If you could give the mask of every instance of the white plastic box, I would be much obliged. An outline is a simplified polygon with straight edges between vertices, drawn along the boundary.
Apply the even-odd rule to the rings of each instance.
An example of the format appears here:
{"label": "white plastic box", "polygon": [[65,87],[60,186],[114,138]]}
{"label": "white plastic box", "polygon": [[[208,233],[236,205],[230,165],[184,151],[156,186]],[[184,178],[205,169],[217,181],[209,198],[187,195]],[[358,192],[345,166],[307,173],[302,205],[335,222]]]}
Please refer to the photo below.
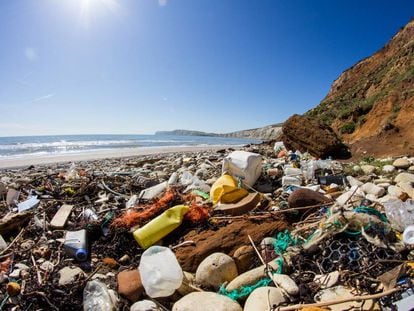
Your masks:
{"label": "white plastic box", "polygon": [[260,176],[262,171],[262,159],[261,155],[254,153],[242,151],[235,151],[230,154],[223,160],[222,171],[224,173],[226,172],[236,178],[241,178],[244,184],[248,186],[253,186],[257,180]]}

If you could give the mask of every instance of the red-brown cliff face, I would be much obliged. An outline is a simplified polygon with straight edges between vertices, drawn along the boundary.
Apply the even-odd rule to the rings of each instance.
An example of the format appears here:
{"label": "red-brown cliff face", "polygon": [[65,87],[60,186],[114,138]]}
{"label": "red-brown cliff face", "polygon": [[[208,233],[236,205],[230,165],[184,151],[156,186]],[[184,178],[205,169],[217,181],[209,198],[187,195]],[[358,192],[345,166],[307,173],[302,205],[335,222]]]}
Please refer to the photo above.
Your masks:
{"label": "red-brown cliff face", "polygon": [[381,49],[371,56],[359,62],[344,72],[340,76],[333,84],[328,94],[317,107],[309,111],[305,115],[318,119],[331,126],[334,130],[344,141],[350,145],[354,156],[371,155],[381,156],[390,155],[414,154],[414,19],[403,28]]}

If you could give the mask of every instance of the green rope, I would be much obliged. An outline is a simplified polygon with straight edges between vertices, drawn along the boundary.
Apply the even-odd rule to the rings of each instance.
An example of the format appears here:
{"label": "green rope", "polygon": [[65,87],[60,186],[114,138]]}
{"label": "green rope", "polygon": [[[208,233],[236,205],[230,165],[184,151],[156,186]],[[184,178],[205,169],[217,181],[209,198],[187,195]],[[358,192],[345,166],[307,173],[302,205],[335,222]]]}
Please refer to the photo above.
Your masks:
{"label": "green rope", "polygon": [[241,298],[246,297],[252,293],[256,288],[263,287],[268,285],[272,282],[270,278],[265,278],[260,280],[254,284],[249,286],[242,286],[241,288],[233,290],[229,292],[225,289],[224,283],[220,288],[219,293],[228,297],[232,299],[233,300],[237,300]]}
{"label": "green rope", "polygon": [[275,253],[280,256],[274,260],[278,264],[278,268],[276,272],[277,273],[281,273],[283,269],[283,258],[282,256],[283,254],[289,246],[295,246],[299,244],[299,242],[297,238],[293,238],[288,230],[287,229],[283,232],[279,232],[276,237],[276,240],[274,244],[274,247]]}
{"label": "green rope", "polygon": [[[278,274],[282,273],[283,265],[283,259],[282,255],[286,250],[290,246],[295,246],[299,244],[298,240],[292,237],[289,231],[285,230],[284,232],[279,232],[276,237],[276,242],[274,243],[274,247],[275,253],[280,256],[274,260],[277,263],[278,267],[276,271],[271,273]],[[220,288],[219,293],[228,297],[234,300],[238,300],[239,299],[247,296],[257,288],[269,285],[273,281],[269,278],[263,278],[254,284],[249,286],[243,286],[230,292],[226,290],[224,284]]]}
{"label": "green rope", "polygon": [[283,232],[279,232],[276,237],[276,241],[274,244],[274,249],[276,253],[277,254],[281,256],[286,250],[289,246],[294,246],[298,245],[298,241],[297,239],[292,237],[289,231],[287,229]]}
{"label": "green rope", "polygon": [[381,221],[388,223],[388,220],[386,216],[377,210],[376,209],[364,206],[360,206],[354,209],[354,211],[358,213],[365,213],[370,215],[374,215],[378,217]]}
{"label": "green rope", "polygon": [[[376,209],[364,206],[359,206],[354,209],[354,212],[359,213],[363,213],[376,216],[382,221],[386,223],[388,223],[388,220],[385,215],[380,212],[377,210]],[[351,236],[357,236],[361,234],[361,231],[357,230],[358,231],[345,230],[344,232],[347,234]],[[364,230],[368,230],[371,226],[371,223],[370,223],[365,226],[364,225]]]}

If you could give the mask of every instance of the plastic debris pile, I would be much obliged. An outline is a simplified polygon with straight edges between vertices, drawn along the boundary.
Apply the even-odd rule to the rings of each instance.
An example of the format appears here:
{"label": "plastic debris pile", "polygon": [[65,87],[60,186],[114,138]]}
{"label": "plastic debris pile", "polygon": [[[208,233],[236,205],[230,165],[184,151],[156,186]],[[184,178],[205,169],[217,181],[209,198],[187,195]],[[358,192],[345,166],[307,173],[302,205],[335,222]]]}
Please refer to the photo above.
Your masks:
{"label": "plastic debris pile", "polygon": [[409,310],[414,304],[413,270],[414,256],[414,159],[407,157],[379,160],[368,157],[357,163],[343,163],[330,159],[316,159],[307,154],[286,150],[282,142],[248,146],[238,150],[223,150],[48,165],[0,171],[0,309],[13,310],[232,310]]}

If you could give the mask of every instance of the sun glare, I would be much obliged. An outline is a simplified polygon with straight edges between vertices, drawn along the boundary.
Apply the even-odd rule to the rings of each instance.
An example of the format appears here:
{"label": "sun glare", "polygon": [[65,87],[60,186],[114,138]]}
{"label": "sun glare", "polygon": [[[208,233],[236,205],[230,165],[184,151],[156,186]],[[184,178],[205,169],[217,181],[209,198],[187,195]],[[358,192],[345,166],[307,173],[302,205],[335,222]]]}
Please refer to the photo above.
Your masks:
{"label": "sun glare", "polygon": [[95,13],[103,8],[104,8],[115,14],[119,11],[120,7],[117,0],[79,0],[80,4],[80,20],[83,26],[87,28],[90,26],[91,21],[94,17]]}

